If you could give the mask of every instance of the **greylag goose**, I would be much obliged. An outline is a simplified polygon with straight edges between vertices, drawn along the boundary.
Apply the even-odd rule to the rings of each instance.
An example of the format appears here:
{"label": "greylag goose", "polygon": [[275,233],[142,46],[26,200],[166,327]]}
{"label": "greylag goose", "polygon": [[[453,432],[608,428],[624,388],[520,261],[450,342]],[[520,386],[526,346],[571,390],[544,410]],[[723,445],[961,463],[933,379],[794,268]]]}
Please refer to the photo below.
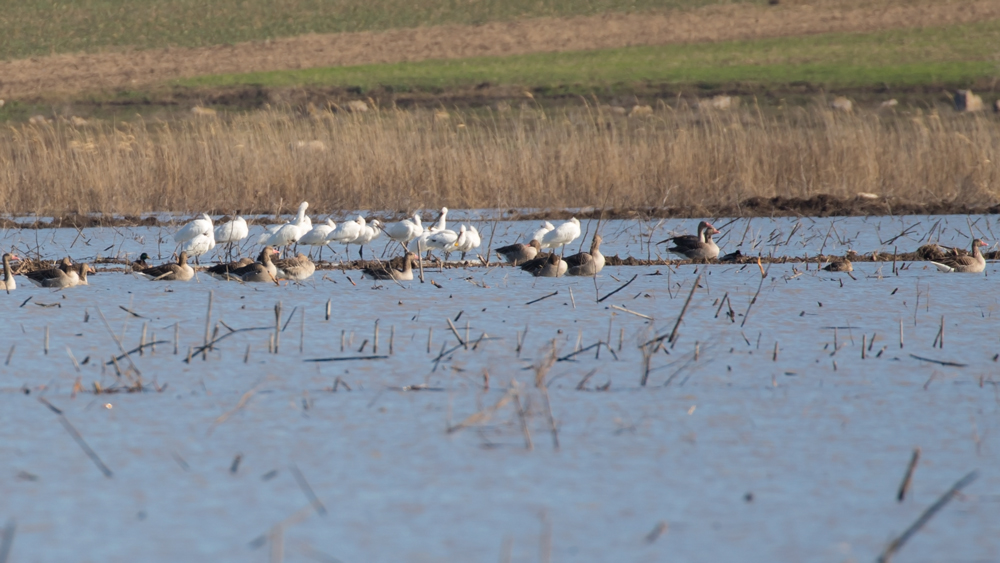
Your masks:
{"label": "greylag goose", "polygon": [[62,288],[71,287],[77,285],[80,280],[79,269],[73,266],[68,256],[60,260],[59,267],[34,271],[24,274],[35,286],[50,288]]}
{"label": "greylag goose", "polygon": [[413,280],[413,263],[418,257],[415,253],[407,252],[404,257],[402,269],[396,269],[392,263],[383,263],[373,267],[364,268],[363,274],[368,277],[375,280],[387,280],[391,279],[399,281],[409,281]]}
{"label": "greylag goose", "polygon": [[179,255],[176,263],[169,263],[158,266],[149,267],[138,272],[138,274],[152,281],[188,281],[193,278],[194,274],[193,268],[187,264],[188,255],[186,251],[181,251]]}
{"label": "greylag goose", "polygon": [[686,235],[674,237],[661,241],[657,244],[672,242],[674,246],[670,247],[668,251],[692,260],[707,259],[715,259],[719,253],[719,247],[711,237],[720,232],[712,225],[706,221],[701,221],[698,226],[698,235]]}
{"label": "greylag goose", "polygon": [[823,268],[823,270],[833,272],[847,272],[845,273],[853,272],[853,266],[851,261],[845,258],[838,260],[832,262]]}
{"label": "greylag goose", "polygon": [[513,266],[517,266],[531,260],[536,258],[541,249],[540,242],[536,239],[532,239],[529,244],[517,243],[499,248],[496,251],[497,255],[501,257]]}
{"label": "greylag goose", "polygon": [[976,239],[972,241],[971,255],[954,255],[945,257],[939,262],[931,261],[941,272],[979,273],[984,271],[985,267],[985,259],[980,250],[980,247],[986,247],[986,243],[979,239]]}
{"label": "greylag goose", "polygon": [[96,273],[96,270],[84,262],[76,266],[76,283],[73,285],[88,285],[88,273]]}
{"label": "greylag goose", "polygon": [[2,258],[4,274],[4,279],[0,283],[0,289],[4,289],[8,292],[12,291],[16,289],[16,281],[12,272],[10,264],[10,259],[17,259],[17,256],[9,253],[5,253]]}
{"label": "greylag goose", "polygon": [[237,261],[215,265],[206,269],[206,272],[213,277],[226,281],[233,279],[232,273],[236,270],[253,264],[254,262],[251,258],[245,257]]}
{"label": "greylag goose", "polygon": [[295,281],[302,281],[312,276],[315,271],[315,264],[304,254],[298,253],[295,257],[276,261],[277,273],[277,278]]}
{"label": "greylag goose", "polygon": [[528,272],[536,277],[559,277],[566,273],[568,266],[556,253],[549,253],[540,258],[528,262],[521,266],[521,269]]}
{"label": "greylag goose", "polygon": [[220,279],[240,279],[245,282],[272,282],[277,284],[277,268],[271,257],[278,253],[272,246],[266,246],[261,252],[258,258],[258,261],[249,265],[235,269],[226,276]]}
{"label": "greylag goose", "polygon": [[601,253],[599,248],[603,238],[599,234],[595,234],[593,238],[591,247],[589,253],[583,252],[562,259],[567,265],[566,275],[573,276],[594,276],[603,269],[605,262],[605,257]]}

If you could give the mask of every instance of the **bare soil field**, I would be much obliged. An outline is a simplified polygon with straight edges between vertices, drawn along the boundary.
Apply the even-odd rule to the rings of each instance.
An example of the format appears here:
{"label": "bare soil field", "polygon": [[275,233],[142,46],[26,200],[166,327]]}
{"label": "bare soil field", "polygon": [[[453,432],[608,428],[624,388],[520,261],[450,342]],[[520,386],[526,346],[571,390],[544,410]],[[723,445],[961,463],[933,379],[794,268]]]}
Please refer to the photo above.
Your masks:
{"label": "bare soil field", "polygon": [[655,13],[619,13],[588,17],[543,18],[469,26],[438,26],[384,31],[305,36],[192,49],[187,48],[58,55],[0,62],[0,97],[27,100],[53,99],[83,92],[131,89],[192,76],[351,65],[586,50],[629,46],[740,40],[837,32],[859,32],[965,23],[1000,18],[1000,0],[940,1],[892,1],[873,6],[856,0],[835,0],[821,3],[787,2],[774,6],[746,4],[711,6],[692,10]]}

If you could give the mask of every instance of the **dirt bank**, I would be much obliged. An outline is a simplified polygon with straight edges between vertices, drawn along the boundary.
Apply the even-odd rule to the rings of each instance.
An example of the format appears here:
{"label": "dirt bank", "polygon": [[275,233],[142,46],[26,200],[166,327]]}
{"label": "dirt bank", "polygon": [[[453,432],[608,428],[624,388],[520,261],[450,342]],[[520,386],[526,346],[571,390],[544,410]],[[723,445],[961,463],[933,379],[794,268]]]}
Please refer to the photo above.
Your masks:
{"label": "dirt bank", "polygon": [[58,55],[0,62],[0,98],[30,101],[59,99],[80,92],[132,89],[179,78],[202,75],[382,63],[583,50],[643,45],[741,40],[835,32],[867,32],[895,28],[935,26],[1000,18],[1000,0],[926,1],[894,1],[874,6],[855,0],[829,0],[818,5],[787,0],[776,6],[749,4],[714,6],[682,12],[611,14],[589,17],[549,18],[489,23],[478,26],[442,26],[372,32],[300,36],[269,41],[191,49],[173,48],[157,50]]}

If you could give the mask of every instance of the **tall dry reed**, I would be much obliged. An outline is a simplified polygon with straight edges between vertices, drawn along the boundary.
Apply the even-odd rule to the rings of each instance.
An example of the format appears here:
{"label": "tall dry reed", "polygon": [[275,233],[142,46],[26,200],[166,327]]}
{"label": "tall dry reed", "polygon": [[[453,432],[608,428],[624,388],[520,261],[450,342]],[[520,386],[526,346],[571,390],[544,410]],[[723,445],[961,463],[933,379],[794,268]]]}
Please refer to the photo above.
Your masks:
{"label": "tall dry reed", "polygon": [[994,117],[930,112],[841,114],[819,107],[762,112],[752,107],[727,112],[675,109],[662,104],[651,115],[628,117],[588,106],[443,115],[429,111],[384,110],[365,114],[320,113],[308,118],[293,112],[272,110],[219,118],[194,118],[168,122],[20,125],[0,131],[0,213],[58,215],[71,212],[139,213],[154,211],[269,212],[308,200],[316,212],[350,209],[410,210],[444,205],[460,208],[601,206],[620,207],[689,206],[708,210],[735,206],[750,197],[831,195],[847,198],[864,191],[912,203],[949,201],[979,205],[997,202],[1000,130]]}

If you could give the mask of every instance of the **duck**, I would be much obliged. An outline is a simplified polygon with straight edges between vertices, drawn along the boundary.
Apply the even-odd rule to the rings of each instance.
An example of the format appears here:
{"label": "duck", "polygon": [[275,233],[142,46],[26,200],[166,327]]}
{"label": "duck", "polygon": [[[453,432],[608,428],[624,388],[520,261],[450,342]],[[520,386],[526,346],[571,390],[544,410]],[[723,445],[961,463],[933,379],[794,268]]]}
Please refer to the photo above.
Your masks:
{"label": "duck", "polygon": [[[58,266],[54,268],[37,270],[24,274],[35,286],[50,288],[64,288],[76,286],[80,281],[80,272],[79,268],[73,265],[69,257],[65,257],[60,262]],[[83,275],[86,276],[86,268]]]}
{"label": "duck", "polygon": [[600,245],[603,239],[599,234],[595,234],[592,240],[592,244],[589,253],[585,252],[578,253],[562,259],[567,265],[566,275],[573,276],[594,276],[602,270],[605,264],[605,258],[600,251]]}
{"label": "duck", "polygon": [[563,248],[581,235],[581,226],[580,222],[577,218],[574,217],[545,234],[540,241],[542,248],[548,248],[553,249],[562,247]]}
{"label": "duck", "polygon": [[853,266],[851,261],[845,258],[845,259],[836,260],[823,267],[823,270],[831,272],[844,272],[846,273],[853,272]]}
{"label": "duck", "polygon": [[980,273],[984,271],[985,267],[985,259],[979,248],[987,246],[985,242],[980,239],[974,239],[972,243],[971,252],[969,255],[953,255],[945,257],[938,262],[932,261],[939,271],[948,273],[952,272],[967,273]]}
{"label": "duck", "polygon": [[259,254],[257,262],[237,268],[233,270],[219,279],[230,280],[241,280],[245,282],[270,282],[277,283],[277,268],[272,258],[277,252],[272,246],[266,246]]}
{"label": "duck", "polygon": [[391,263],[381,263],[377,266],[365,268],[362,273],[368,277],[375,280],[386,280],[409,281],[413,280],[413,261],[419,258],[416,253],[411,252],[407,252],[403,258],[402,270],[395,269]]}
{"label": "duck", "polygon": [[231,273],[236,270],[250,265],[254,263],[253,259],[245,257],[237,261],[219,264],[210,267],[206,269],[206,273],[213,277],[226,281],[232,279]]}
{"label": "duck", "polygon": [[213,222],[211,218],[208,214],[203,213],[200,217],[188,223],[174,234],[173,237],[176,243],[181,244],[190,241],[200,235],[206,235],[213,232]]}
{"label": "duck", "polygon": [[138,272],[138,274],[152,281],[188,281],[194,277],[194,270],[187,262],[188,256],[185,251],[181,251],[179,255],[176,263],[169,263],[158,266],[149,267]]}
{"label": "duck", "polygon": [[711,237],[720,232],[707,221],[701,221],[698,226],[697,235],[686,235],[669,238],[659,242],[657,244],[672,242],[675,246],[669,247],[668,251],[692,260],[715,259],[719,253],[719,247]]}
{"label": "duck", "polygon": [[[149,255],[143,251],[135,262],[134,260],[130,265],[130,270],[136,272],[140,271],[151,266],[147,262]],[[126,274],[131,273],[127,271]]]}
{"label": "duck", "polygon": [[422,234],[424,230],[419,213],[415,213],[411,219],[407,219],[385,226],[384,233],[392,240],[398,242],[405,247],[411,241]]}
{"label": "duck", "polygon": [[498,248],[496,251],[497,255],[513,266],[517,266],[535,258],[541,250],[540,243],[537,239],[532,239],[528,244],[518,243]]}
{"label": "duck", "polygon": [[295,257],[276,261],[275,265],[277,268],[277,279],[283,279],[295,281],[302,281],[312,276],[315,271],[315,264],[304,254],[298,253]]}
{"label": "duck", "polygon": [[8,253],[2,255],[2,260],[4,275],[4,279],[0,283],[0,287],[8,292],[12,291],[16,289],[16,281],[11,269],[10,260],[19,258],[16,255]]}
{"label": "duck", "polygon": [[544,254],[533,260],[526,262],[519,267],[536,277],[561,277],[568,269],[568,265],[555,252]]}

